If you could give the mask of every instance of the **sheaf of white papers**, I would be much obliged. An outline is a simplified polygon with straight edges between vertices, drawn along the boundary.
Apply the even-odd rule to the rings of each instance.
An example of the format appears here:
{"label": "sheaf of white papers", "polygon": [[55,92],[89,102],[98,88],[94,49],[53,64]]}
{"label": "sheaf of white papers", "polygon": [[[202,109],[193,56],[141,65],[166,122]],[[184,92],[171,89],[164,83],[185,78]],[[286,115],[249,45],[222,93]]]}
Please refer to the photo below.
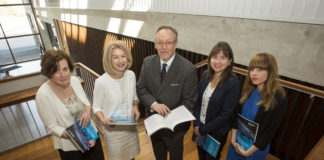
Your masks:
{"label": "sheaf of white papers", "polygon": [[148,135],[150,136],[157,131],[163,128],[167,128],[173,131],[173,129],[177,124],[188,121],[195,120],[195,118],[187,108],[183,105],[172,110],[171,113],[164,117],[158,114],[151,115],[151,116],[144,120],[144,122],[146,129]]}

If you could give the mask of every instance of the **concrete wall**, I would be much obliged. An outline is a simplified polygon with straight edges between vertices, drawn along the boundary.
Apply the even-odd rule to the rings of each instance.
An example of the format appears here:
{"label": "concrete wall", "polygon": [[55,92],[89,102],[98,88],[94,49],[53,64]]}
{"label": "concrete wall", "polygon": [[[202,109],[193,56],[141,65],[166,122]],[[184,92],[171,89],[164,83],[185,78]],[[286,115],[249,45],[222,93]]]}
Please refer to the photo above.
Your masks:
{"label": "concrete wall", "polygon": [[[179,48],[207,55],[213,45],[220,41],[228,41],[234,50],[235,63],[247,65],[254,54],[260,52],[265,52],[272,53],[277,59],[279,66],[279,74],[285,76],[319,85],[324,86],[324,75],[322,62],[324,59],[324,25],[307,24],[287,22],[272,21],[222,17],[181,14],[176,14],[145,12],[123,11],[116,11],[92,9],[62,9],[53,7],[49,8],[43,7],[39,8],[35,8],[40,14],[38,16],[42,21],[51,22],[53,18],[90,27],[135,37],[151,41],[154,41],[154,33],[158,26],[166,24],[175,27],[179,33]],[[138,34],[129,34],[128,28],[139,29],[131,31]],[[114,29],[110,29],[112,25],[116,25]],[[114,24],[111,22],[119,22]]]}
{"label": "concrete wall", "polygon": [[34,75],[34,76],[17,79],[1,83],[0,84],[0,89],[1,87],[0,94],[1,95],[3,95],[19,91],[23,90],[40,86],[42,84],[48,80],[48,78],[40,74],[36,75]]}

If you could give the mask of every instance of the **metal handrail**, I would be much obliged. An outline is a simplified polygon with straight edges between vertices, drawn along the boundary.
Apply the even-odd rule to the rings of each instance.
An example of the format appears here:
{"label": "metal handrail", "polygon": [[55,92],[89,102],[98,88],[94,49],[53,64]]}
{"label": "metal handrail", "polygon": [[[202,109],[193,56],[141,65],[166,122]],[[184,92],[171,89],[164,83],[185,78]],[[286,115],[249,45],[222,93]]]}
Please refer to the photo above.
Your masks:
{"label": "metal handrail", "polygon": [[83,64],[79,62],[74,64],[76,65],[74,66],[78,66],[82,68],[92,75],[94,78],[98,78],[100,75],[86,66]]}

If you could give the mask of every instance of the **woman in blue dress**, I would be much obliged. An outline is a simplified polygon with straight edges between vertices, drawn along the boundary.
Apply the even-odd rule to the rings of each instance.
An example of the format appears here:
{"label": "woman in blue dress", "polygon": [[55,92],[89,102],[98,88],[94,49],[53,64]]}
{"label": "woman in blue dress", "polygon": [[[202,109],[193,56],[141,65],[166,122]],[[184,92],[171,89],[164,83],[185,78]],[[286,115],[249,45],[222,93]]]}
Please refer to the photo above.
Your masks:
{"label": "woman in blue dress", "polygon": [[[285,114],[287,103],[284,90],[282,86],[280,86],[278,79],[278,70],[276,60],[271,54],[265,53],[260,53],[255,55],[250,62],[247,76],[243,85],[239,106],[237,107],[233,121],[231,141],[227,156],[227,160],[264,160],[269,152],[271,142],[275,134],[278,129]],[[237,127],[237,115],[240,114],[244,117],[259,124],[259,125],[254,143],[246,150],[237,143],[236,134],[238,132]]]}

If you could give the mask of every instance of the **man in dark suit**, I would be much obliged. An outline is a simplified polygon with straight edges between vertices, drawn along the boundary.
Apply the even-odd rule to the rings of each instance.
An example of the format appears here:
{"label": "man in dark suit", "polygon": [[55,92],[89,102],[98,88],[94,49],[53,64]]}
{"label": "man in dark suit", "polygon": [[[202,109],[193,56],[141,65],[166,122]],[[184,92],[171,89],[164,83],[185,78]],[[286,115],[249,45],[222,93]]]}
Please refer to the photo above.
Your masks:
{"label": "man in dark suit", "polygon": [[[153,55],[145,58],[143,63],[139,80],[137,84],[137,93],[141,103],[143,103],[147,110],[148,116],[156,113],[166,117],[173,108],[183,105],[191,111],[197,98],[197,78],[195,66],[190,62],[175,52],[177,45],[177,31],[173,28],[169,26],[160,26],[155,33],[155,48],[157,49],[158,55]],[[183,141],[185,133],[188,131],[191,122],[186,122],[178,125],[174,128],[174,132],[168,129],[162,129],[151,135],[152,144],[155,156],[157,160],[167,160],[167,152],[169,151],[171,160],[183,160]]]}

